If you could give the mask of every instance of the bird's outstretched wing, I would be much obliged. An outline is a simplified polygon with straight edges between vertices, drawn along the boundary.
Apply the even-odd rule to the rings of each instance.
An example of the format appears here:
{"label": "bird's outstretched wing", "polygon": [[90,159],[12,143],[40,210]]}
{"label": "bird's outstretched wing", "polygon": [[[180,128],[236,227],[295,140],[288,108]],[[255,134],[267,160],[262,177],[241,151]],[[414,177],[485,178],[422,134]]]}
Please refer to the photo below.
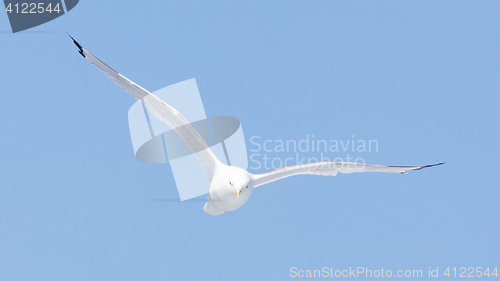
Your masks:
{"label": "bird's outstretched wing", "polygon": [[196,157],[205,172],[206,178],[209,184],[212,181],[216,165],[220,164],[220,162],[209,147],[205,141],[201,136],[176,109],[166,103],[145,89],[125,77],[104,63],[79,44],[74,38],[70,36],[74,43],[79,49],[79,53],[92,64],[107,75],[107,77],[136,99],[142,102],[146,109],[153,115],[176,131],[186,144],[190,150]]}
{"label": "bird's outstretched wing", "polygon": [[327,161],[322,161],[320,162],[315,162],[282,167],[262,174],[254,175],[255,187],[287,177],[295,175],[308,174],[312,175],[335,176],[338,172],[346,174],[360,172],[373,172],[396,173],[406,173],[411,170],[420,170],[424,168],[441,165],[445,163],[440,163],[436,164],[419,166],[392,166],[369,164],[347,162]]}

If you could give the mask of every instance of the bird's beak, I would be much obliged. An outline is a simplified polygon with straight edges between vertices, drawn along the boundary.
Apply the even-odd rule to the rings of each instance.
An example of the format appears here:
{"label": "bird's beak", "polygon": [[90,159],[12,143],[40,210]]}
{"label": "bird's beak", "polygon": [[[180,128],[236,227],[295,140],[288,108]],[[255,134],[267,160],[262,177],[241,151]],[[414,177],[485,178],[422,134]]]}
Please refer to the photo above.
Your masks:
{"label": "bird's beak", "polygon": [[241,190],[240,189],[236,189],[234,190],[237,196],[237,199],[239,199],[239,197]]}

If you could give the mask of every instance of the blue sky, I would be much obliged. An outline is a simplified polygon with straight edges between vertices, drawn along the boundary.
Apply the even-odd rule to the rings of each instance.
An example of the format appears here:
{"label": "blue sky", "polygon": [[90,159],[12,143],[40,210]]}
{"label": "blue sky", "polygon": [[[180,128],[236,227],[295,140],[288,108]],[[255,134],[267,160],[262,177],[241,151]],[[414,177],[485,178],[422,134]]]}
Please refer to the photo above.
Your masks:
{"label": "blue sky", "polygon": [[[0,220],[0,280],[290,280],[290,268],[304,269],[364,267],[371,269],[427,271],[439,267],[440,278],[446,267],[499,267],[500,262],[497,160],[499,156],[500,26],[498,1],[252,1],[245,4],[234,1],[82,1],[66,15],[23,33],[11,34],[6,13],[0,13],[0,77],[3,100],[0,104],[1,151]],[[149,200],[178,197],[169,164],[144,164],[134,158],[126,114],[134,100],[79,55],[66,31],[107,64],[150,91],[195,77],[208,115],[235,116],[241,121],[248,149],[252,148],[250,137],[260,136],[262,140],[302,140],[308,135],[327,140],[378,140],[378,152],[350,154],[376,164],[415,165],[447,162],[442,166],[405,175],[366,173],[332,177],[310,176],[291,177],[257,188],[243,208],[213,218],[202,211],[203,202],[157,202]],[[293,155],[271,151],[270,158]],[[345,152],[328,154],[345,158]],[[317,157],[313,152],[302,157]]]}

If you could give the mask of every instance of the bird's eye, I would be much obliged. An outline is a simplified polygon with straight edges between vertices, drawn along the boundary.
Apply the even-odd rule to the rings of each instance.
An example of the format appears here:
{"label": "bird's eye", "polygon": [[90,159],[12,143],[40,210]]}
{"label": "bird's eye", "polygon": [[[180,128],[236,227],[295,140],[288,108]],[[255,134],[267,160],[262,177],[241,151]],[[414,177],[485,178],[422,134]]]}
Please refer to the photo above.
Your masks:
{"label": "bird's eye", "polygon": [[229,184],[232,185],[232,184],[229,180]]}
{"label": "bird's eye", "polygon": [[248,188],[248,186],[244,187],[247,188]]}

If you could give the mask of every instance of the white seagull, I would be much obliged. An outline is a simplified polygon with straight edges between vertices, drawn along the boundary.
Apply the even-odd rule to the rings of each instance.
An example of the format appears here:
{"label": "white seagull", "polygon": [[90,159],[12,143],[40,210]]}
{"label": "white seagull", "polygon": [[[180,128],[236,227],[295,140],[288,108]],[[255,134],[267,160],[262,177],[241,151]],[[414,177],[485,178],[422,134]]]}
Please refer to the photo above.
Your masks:
{"label": "white seagull", "polygon": [[260,174],[252,174],[243,169],[221,163],[201,136],[176,109],[166,103],[145,89],[125,77],[104,63],[79,44],[74,38],[70,36],[74,43],[79,49],[79,53],[97,68],[106,74],[108,78],[114,82],[137,100],[141,101],[144,106],[149,112],[175,130],[198,160],[204,171],[209,187],[207,202],[203,208],[204,211],[213,216],[219,215],[227,211],[233,211],[242,206],[249,198],[254,188],[290,176],[308,174],[313,175],[334,176],[338,173],[371,172],[398,173],[406,173],[411,170],[420,170],[424,168],[440,165],[445,163],[417,166],[392,166],[346,162],[326,161],[308,163],[283,167]]}

